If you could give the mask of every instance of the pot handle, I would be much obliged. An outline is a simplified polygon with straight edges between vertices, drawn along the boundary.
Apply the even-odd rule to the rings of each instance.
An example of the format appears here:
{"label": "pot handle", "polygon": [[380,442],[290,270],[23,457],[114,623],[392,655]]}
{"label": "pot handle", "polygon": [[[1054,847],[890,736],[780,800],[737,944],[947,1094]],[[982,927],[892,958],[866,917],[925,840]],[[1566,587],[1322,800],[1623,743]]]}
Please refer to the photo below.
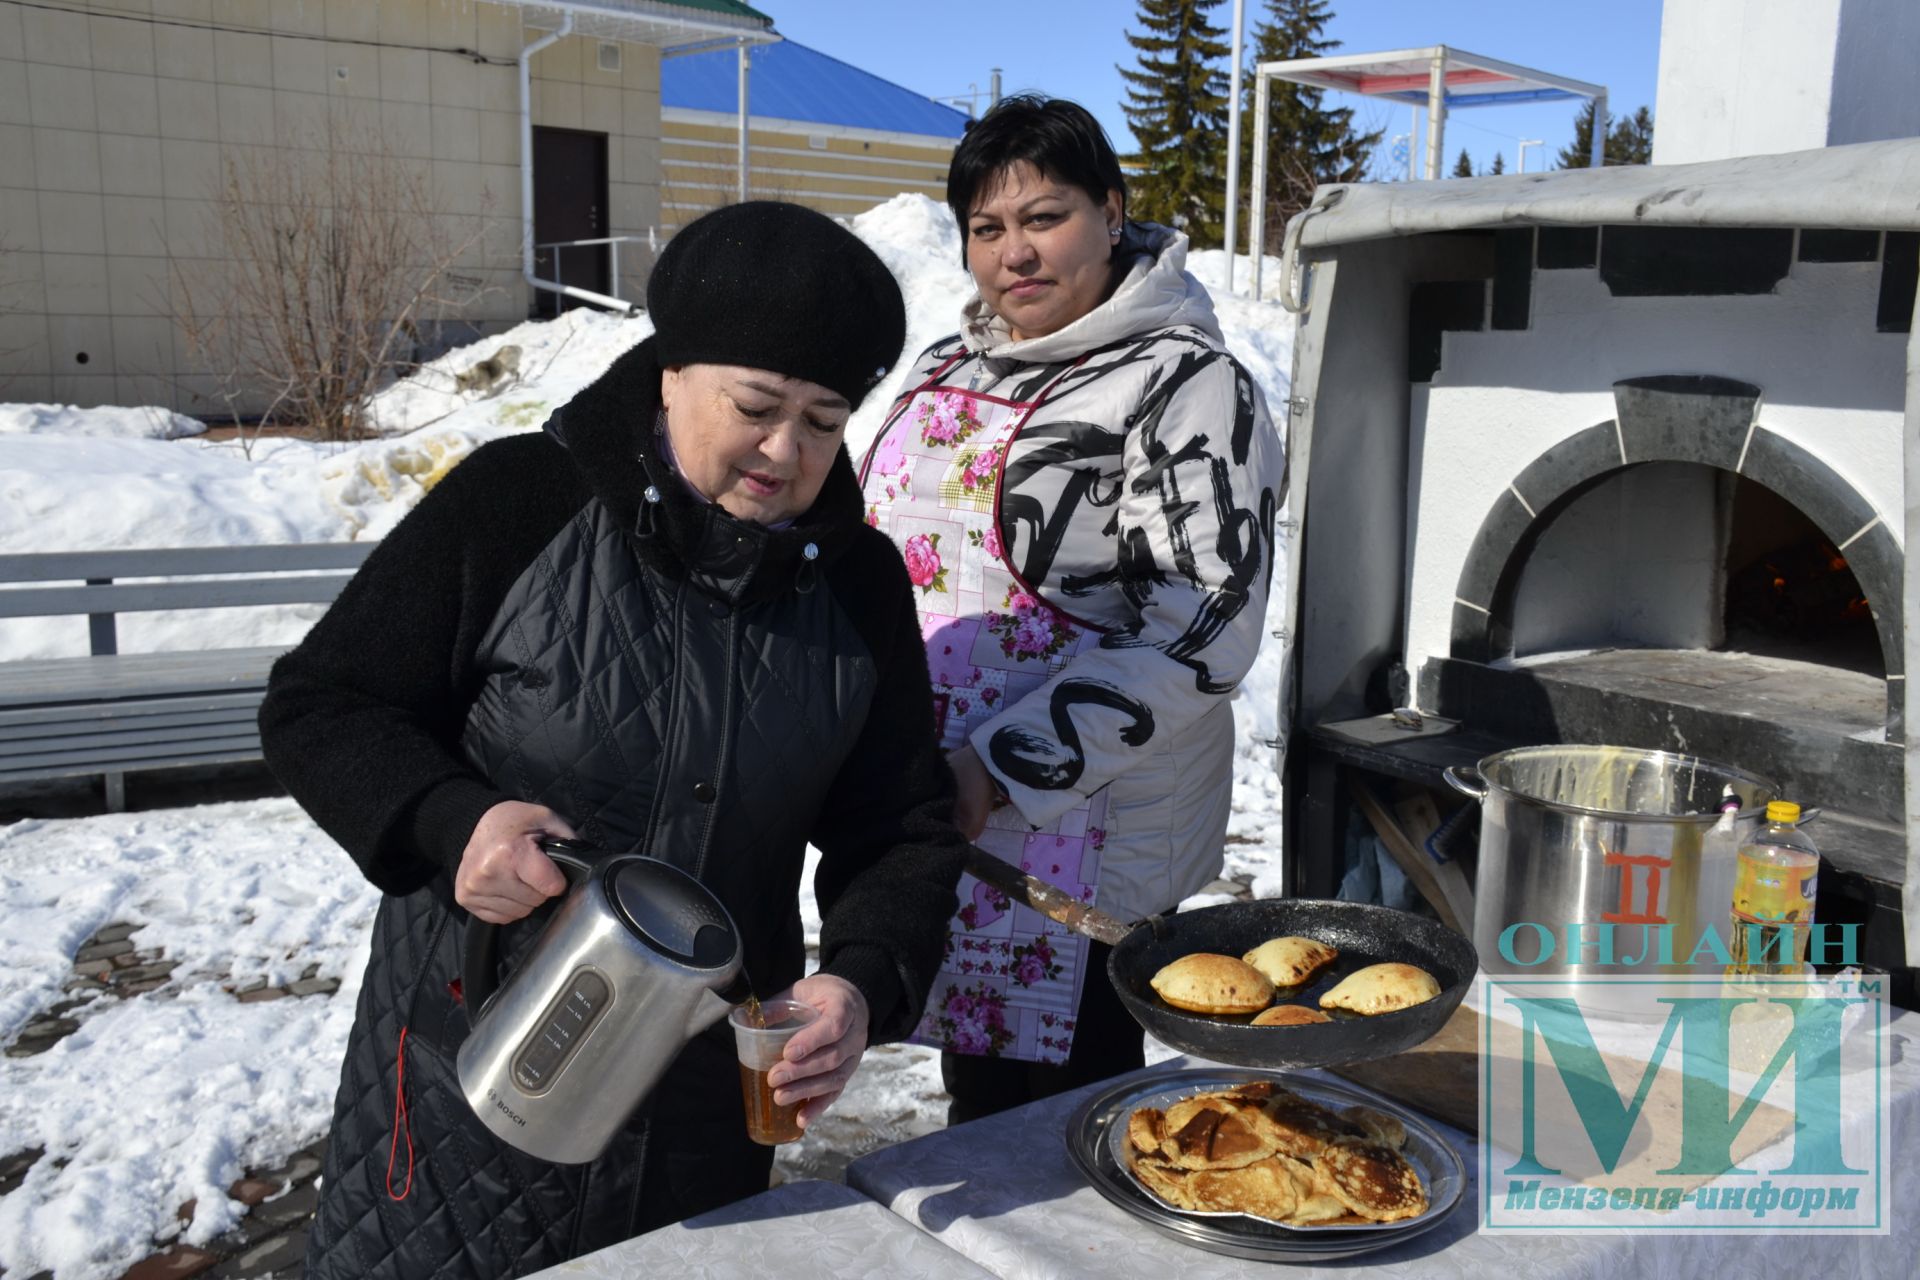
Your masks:
{"label": "pot handle", "polygon": [[[463,952],[462,1000],[468,1012],[470,1025],[477,1021],[486,1003],[498,989],[498,927],[470,914],[465,928]],[[605,856],[604,851],[584,841],[553,836],[543,836],[538,839],[539,848],[567,874],[570,888],[581,883],[592,870],[598,858]]]}
{"label": "pot handle", "polygon": [[1485,801],[1490,789],[1476,766],[1472,765],[1447,766],[1442,772],[1444,780],[1454,790],[1477,801]]}

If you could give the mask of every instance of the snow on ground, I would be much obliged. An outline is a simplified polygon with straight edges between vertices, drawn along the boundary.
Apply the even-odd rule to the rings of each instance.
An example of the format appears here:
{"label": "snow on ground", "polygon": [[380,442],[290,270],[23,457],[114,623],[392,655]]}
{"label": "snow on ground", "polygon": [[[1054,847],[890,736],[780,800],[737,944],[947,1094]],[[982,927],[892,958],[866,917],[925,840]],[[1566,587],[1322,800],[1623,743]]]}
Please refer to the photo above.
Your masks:
{"label": "snow on ground", "polygon": [[0,435],[52,435],[75,434],[163,440],[199,435],[206,431],[205,424],[196,419],[156,406],[94,408],[80,413],[63,406],[42,404],[0,404]]}
{"label": "snow on ground", "polygon": [[[377,897],[348,860],[290,801],[276,800],[61,821],[23,821],[0,831],[0,1042],[60,1000],[78,948],[106,923],[138,923],[137,944],[182,962],[164,988],[125,1000],[99,999],[70,1013],[81,1029],[38,1057],[0,1059],[0,1156],[40,1146],[48,1153],[0,1203],[0,1270],[20,1276],[51,1269],[60,1280],[109,1280],[174,1232],[194,1243],[228,1230],[244,1210],[224,1194],[243,1169],[276,1163],[325,1132]],[[652,329],[648,320],[577,311],[479,340],[382,393],[373,409],[382,438],[347,446],[264,438],[247,444],[184,439],[181,421],[161,410],[0,406],[0,552],[367,539],[382,536],[459,460],[494,437],[532,429]],[[943,205],[903,194],[852,221],[900,280],[908,304],[908,353],[852,421],[848,442],[858,455],[870,441],[915,352],[952,330],[968,288],[956,231]],[[872,1053],[826,1123],[779,1157],[788,1176],[832,1175],[850,1155],[940,1127],[944,1105],[936,1054],[905,1045]],[[1273,757],[1281,669],[1278,644],[1269,643],[1236,698],[1236,790],[1226,869],[1267,895],[1279,892],[1278,788]],[[1278,306],[1223,294],[1224,256],[1195,252],[1189,266],[1213,292],[1228,342],[1283,423],[1294,325]],[[199,647],[210,633],[223,645],[292,643],[320,614],[317,605],[121,617],[124,651]],[[0,661],[86,652],[83,619],[0,622]],[[240,1004],[229,989],[257,979],[281,985],[313,967],[344,984],[336,994]],[[520,376],[489,396],[457,392],[453,376],[508,344],[520,347]],[[809,890],[802,904],[812,943],[818,917]],[[1276,582],[1267,628],[1278,627],[1283,584]],[[182,1230],[174,1211],[191,1199],[197,1210]]]}
{"label": "snow on ground", "polygon": [[[272,1164],[325,1132],[379,893],[289,799],[274,800],[61,821],[25,820],[0,829],[0,888],[8,924],[0,943],[0,1039],[9,1041],[27,1019],[60,998],[78,947],[104,924],[122,922],[143,926],[133,936],[142,950],[158,948],[181,963],[167,986],[141,997],[100,999],[72,1013],[81,1029],[37,1057],[0,1058],[0,1153],[45,1149],[20,1188],[0,1200],[0,1269],[22,1277],[49,1268],[61,1279],[115,1276],[179,1229],[176,1209],[197,1202],[182,1238],[201,1244],[233,1226],[244,1209],[224,1194],[245,1168]],[[311,967],[344,983],[336,994],[241,1004],[226,988],[257,979],[284,985]]]}

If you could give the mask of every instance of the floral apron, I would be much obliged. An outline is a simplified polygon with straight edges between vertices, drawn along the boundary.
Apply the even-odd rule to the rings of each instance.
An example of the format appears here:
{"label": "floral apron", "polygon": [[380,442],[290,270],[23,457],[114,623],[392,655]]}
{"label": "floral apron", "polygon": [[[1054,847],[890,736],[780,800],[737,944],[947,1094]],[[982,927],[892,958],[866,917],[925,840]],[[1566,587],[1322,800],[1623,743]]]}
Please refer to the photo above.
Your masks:
{"label": "floral apron", "polygon": [[[1025,403],[932,384],[955,362],[950,360],[895,407],[861,470],[868,522],[888,534],[904,554],[926,646],[942,748],[950,752],[967,743],[972,728],[1039,687],[1102,634],[1041,600],[1015,572],[1001,544],[997,497],[1010,443],[1059,379]],[[966,874],[958,886],[960,904],[915,1042],[971,1055],[1060,1063],[1069,1055],[1085,972],[1086,940]],[[994,809],[977,846],[1089,903],[1095,900],[1107,804],[1106,790],[1044,828],[1034,829],[1010,805]]]}

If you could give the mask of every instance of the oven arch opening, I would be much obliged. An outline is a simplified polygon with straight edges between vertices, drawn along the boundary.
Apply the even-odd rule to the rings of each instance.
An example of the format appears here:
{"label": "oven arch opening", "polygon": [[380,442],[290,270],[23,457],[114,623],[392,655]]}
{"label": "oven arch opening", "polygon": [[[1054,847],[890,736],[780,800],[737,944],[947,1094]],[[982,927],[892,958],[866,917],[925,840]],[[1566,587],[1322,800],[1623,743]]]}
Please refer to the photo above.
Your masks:
{"label": "oven arch opening", "polygon": [[[1525,469],[1485,518],[1473,542],[1457,588],[1450,656],[1485,663],[1559,650],[1604,647],[1753,652],[1874,676],[1884,681],[1888,738],[1903,734],[1902,554],[1890,531],[1861,494],[1823,462],[1756,422],[1738,432],[1740,449],[1715,457],[1695,439],[1669,432],[1670,446],[1641,438],[1629,458],[1626,432],[1609,420],[1564,441]],[[1606,557],[1609,542],[1626,552],[1610,565]]]}

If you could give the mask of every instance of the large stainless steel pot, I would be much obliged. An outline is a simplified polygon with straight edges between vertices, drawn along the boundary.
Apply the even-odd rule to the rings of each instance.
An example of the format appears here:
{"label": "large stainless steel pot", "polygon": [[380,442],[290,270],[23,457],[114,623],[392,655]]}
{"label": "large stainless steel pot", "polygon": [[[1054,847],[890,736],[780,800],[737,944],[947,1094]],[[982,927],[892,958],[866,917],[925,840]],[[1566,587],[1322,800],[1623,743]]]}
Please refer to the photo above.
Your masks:
{"label": "large stainless steel pot", "polygon": [[[1643,749],[1581,745],[1526,747],[1490,755],[1474,766],[1448,769],[1447,782],[1483,804],[1472,935],[1482,965],[1488,972],[1581,977],[1718,971],[1722,963],[1710,958],[1688,965],[1704,929],[1711,927],[1725,938],[1738,845],[1763,822],[1766,802],[1780,797],[1777,785],[1757,775],[1692,756]],[[1611,935],[1611,959],[1596,945],[1570,949],[1590,938],[1597,944]],[[1736,797],[1740,808],[1723,816],[1723,803]]]}

